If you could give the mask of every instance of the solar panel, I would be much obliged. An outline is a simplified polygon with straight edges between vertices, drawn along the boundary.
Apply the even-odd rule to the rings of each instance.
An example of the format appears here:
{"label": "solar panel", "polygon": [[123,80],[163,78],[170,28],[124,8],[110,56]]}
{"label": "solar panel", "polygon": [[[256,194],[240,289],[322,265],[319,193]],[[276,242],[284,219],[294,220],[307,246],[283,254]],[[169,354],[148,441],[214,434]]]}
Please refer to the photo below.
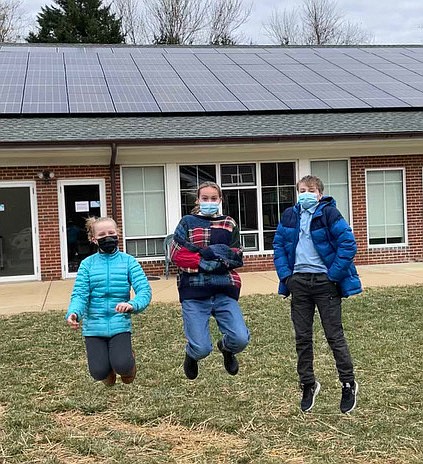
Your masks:
{"label": "solar panel", "polygon": [[190,91],[183,85],[168,85],[164,86],[163,85],[152,85],[148,85],[150,90],[162,111],[168,112],[172,112],[179,111],[177,112],[190,111],[204,111],[203,107],[199,103]]}
{"label": "solar panel", "polygon": [[77,45],[43,46],[2,45],[0,49],[0,110],[1,114],[32,113],[116,113],[234,111],[309,109],[325,109],[419,107],[423,101],[423,47],[415,47],[189,47],[105,46]]}

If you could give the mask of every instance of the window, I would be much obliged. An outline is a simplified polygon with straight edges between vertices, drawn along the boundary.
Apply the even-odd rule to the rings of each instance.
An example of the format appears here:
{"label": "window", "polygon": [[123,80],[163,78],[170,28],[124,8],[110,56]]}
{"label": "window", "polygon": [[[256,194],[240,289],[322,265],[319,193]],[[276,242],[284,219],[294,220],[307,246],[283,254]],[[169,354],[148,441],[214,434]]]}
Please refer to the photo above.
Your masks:
{"label": "window", "polygon": [[250,164],[233,164],[221,165],[221,171],[223,203],[223,212],[234,218],[239,227],[241,244],[245,251],[254,251],[259,249],[258,242],[258,211],[257,198],[256,175],[256,165],[252,163]]}
{"label": "window", "polygon": [[263,228],[264,250],[273,250],[273,240],[275,232],[281,216],[284,210],[295,203],[296,199],[295,163],[290,162],[284,163],[261,163],[261,183],[262,205]]}
{"label": "window", "polygon": [[367,201],[368,221],[368,229],[369,245],[384,245],[405,243],[405,216],[404,193],[404,173],[402,169],[395,170],[370,170],[366,172]]}
{"label": "window", "polygon": [[296,192],[296,166],[294,162],[273,162],[258,164],[254,163],[180,166],[179,171],[180,176],[181,212],[182,216],[189,213],[194,205],[198,186],[205,181],[213,181],[221,185],[223,200],[222,209],[224,214],[228,214],[235,219],[239,227],[241,244],[245,251],[256,251],[273,250],[273,238],[282,213],[286,208],[295,204]]}
{"label": "window", "polygon": [[337,207],[347,222],[350,222],[349,194],[348,173],[348,162],[345,160],[338,160],[334,161],[311,161],[311,170],[312,174],[320,178],[324,184],[324,194],[332,196],[335,199]]}
{"label": "window", "polygon": [[163,167],[128,167],[122,168],[122,183],[125,238],[127,252],[137,258],[163,256],[163,240],[166,235],[166,214],[165,205],[164,172]]}
{"label": "window", "polygon": [[181,205],[181,212],[182,216],[189,214],[194,206],[197,195],[197,190],[200,184],[206,181],[216,182],[216,167],[213,165],[192,165],[190,166],[180,166],[179,170],[180,174],[180,183]]}

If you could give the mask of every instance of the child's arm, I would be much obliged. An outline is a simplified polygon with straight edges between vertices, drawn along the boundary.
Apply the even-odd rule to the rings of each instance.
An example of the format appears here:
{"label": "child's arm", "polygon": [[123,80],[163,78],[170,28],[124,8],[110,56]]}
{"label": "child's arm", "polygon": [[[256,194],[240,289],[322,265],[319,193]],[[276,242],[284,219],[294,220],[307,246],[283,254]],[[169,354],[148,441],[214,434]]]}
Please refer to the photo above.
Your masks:
{"label": "child's arm", "polygon": [[[131,306],[134,313],[142,312],[150,303],[152,294],[151,291],[151,287],[145,274],[140,264],[131,256],[129,259],[129,279],[135,294],[134,298],[126,303],[122,303],[115,308],[119,312],[118,306],[121,306],[122,310],[127,305]],[[131,309],[127,309],[126,311],[119,311],[122,312],[126,312]]]}
{"label": "child's arm", "polygon": [[77,329],[79,326],[79,322],[82,320],[84,312],[88,304],[90,295],[89,275],[89,271],[86,263],[82,262],[78,270],[67,313],[66,314],[65,318],[67,322],[73,329]]}
{"label": "child's arm", "polygon": [[335,257],[328,271],[328,278],[334,282],[338,282],[345,278],[352,262],[357,251],[357,247],[354,235],[351,228],[336,208],[335,211],[330,213],[335,220],[331,221],[329,216],[328,221],[330,225],[330,233],[335,242]]}
{"label": "child's arm", "polygon": [[289,296],[289,291],[286,285],[286,279],[292,275],[292,271],[289,265],[288,256],[284,244],[286,241],[283,231],[282,220],[278,226],[275,234],[273,243],[274,253],[274,263],[277,274],[280,282],[279,287],[278,293],[285,296]]}
{"label": "child's arm", "polygon": [[171,261],[178,267],[187,272],[198,272],[199,265],[202,258],[199,251],[190,250],[188,246],[192,245],[187,240],[188,232],[185,227],[185,223],[182,219],[175,230],[174,237],[171,244]]}

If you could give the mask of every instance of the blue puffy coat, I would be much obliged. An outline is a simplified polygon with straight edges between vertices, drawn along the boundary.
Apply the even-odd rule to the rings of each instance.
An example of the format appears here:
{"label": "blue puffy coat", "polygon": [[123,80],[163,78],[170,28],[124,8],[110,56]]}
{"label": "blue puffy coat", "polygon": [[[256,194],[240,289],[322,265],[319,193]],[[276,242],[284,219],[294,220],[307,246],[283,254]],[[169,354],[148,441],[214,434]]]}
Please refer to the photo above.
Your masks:
{"label": "blue puffy coat", "polygon": [[[92,336],[111,337],[119,333],[132,331],[131,314],[143,311],[151,301],[151,287],[139,263],[130,255],[116,250],[114,254],[96,253],[83,260],[79,267],[66,317],[73,313],[77,315],[79,321],[83,319],[83,336]],[[122,302],[129,302],[133,307],[133,311],[129,313],[120,313],[115,310],[116,305]],[[135,295],[131,300],[130,291],[132,285]]]}
{"label": "blue puffy coat", "polygon": [[[328,278],[332,281],[337,283],[341,296],[346,297],[362,292],[361,283],[353,261],[357,248],[354,236],[350,227],[336,207],[335,199],[326,195],[320,201],[312,217],[310,228],[310,234],[315,248],[328,270]],[[299,238],[300,224],[300,206],[297,204],[284,211],[273,241],[274,251],[274,263],[280,281],[278,293],[286,296],[290,293],[284,282],[286,278],[292,275],[295,263],[295,253]]]}

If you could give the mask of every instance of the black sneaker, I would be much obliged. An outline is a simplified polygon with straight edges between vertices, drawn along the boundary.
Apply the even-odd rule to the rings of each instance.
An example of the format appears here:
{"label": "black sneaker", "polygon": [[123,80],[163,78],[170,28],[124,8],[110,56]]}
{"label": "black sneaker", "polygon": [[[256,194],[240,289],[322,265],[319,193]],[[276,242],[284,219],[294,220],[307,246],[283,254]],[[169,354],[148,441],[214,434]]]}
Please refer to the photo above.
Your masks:
{"label": "black sneaker", "polygon": [[198,361],[192,358],[186,353],[184,363],[184,370],[185,374],[188,379],[193,380],[198,376]]}
{"label": "black sneaker", "polygon": [[301,387],[303,394],[300,406],[302,411],[307,412],[309,411],[314,407],[315,399],[320,390],[321,385],[317,380],[312,384],[302,384]]}
{"label": "black sneaker", "polygon": [[218,348],[221,352],[223,356],[224,360],[224,366],[227,372],[231,375],[235,375],[237,374],[239,369],[239,365],[235,355],[231,352],[227,350],[223,347],[223,343],[221,339],[217,343]]}
{"label": "black sneaker", "polygon": [[340,409],[342,413],[349,413],[355,408],[357,400],[358,388],[358,383],[355,381],[352,383],[347,382],[342,384],[342,395],[340,405]]}

